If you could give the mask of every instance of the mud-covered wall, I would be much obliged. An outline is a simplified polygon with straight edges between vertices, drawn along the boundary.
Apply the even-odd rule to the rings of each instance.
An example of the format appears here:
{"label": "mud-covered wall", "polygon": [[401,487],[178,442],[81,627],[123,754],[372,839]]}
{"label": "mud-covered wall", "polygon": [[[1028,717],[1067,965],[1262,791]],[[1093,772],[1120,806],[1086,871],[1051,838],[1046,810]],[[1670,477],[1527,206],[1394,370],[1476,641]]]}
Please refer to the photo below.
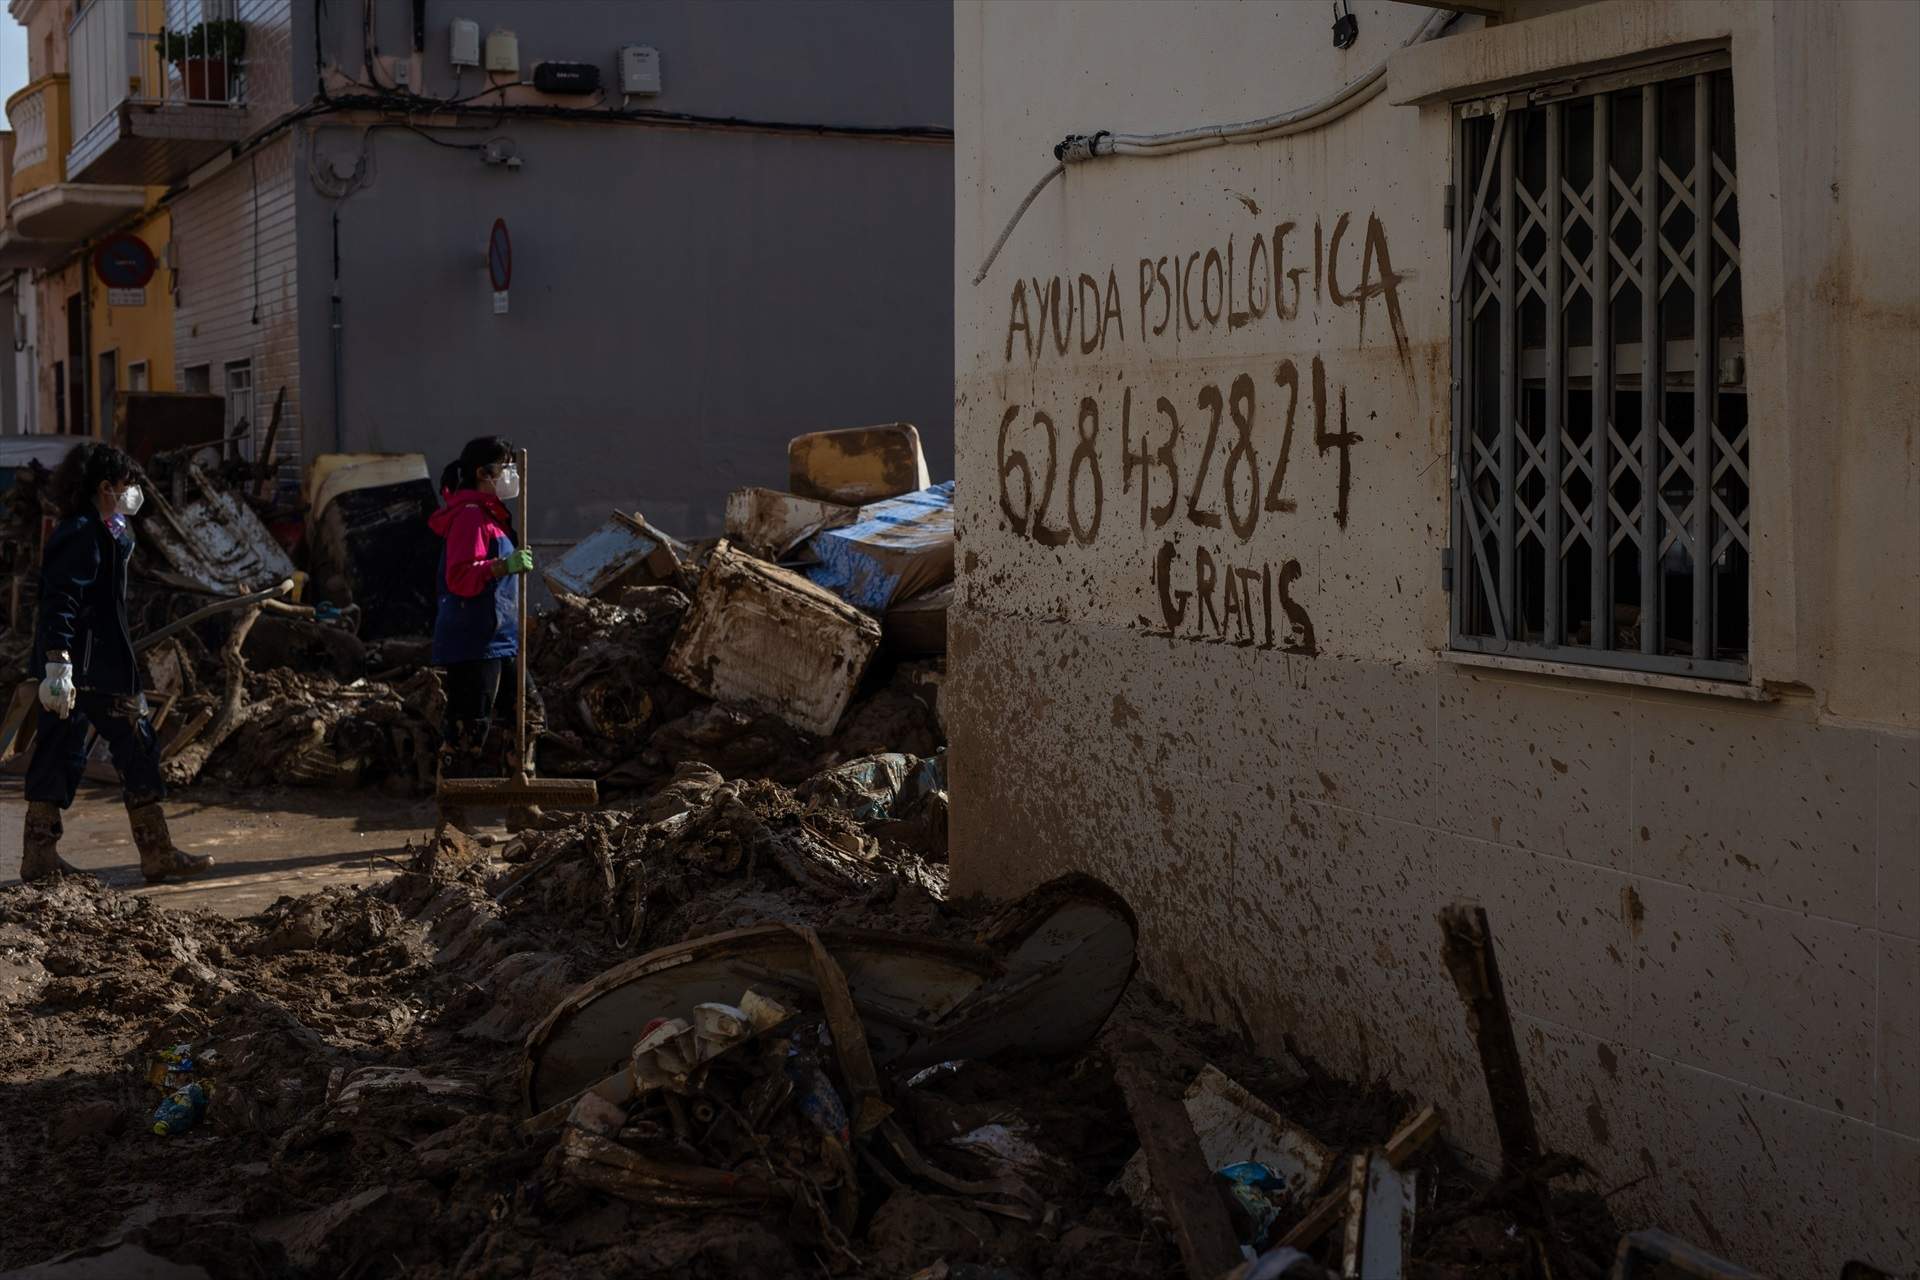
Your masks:
{"label": "mud-covered wall", "polygon": [[[1263,116],[1319,98],[1367,71],[1433,12],[1414,5],[1360,3],[1361,41],[1336,52],[1320,6],[960,4],[956,16],[956,416],[961,582],[952,627],[953,842],[957,887],[1007,894],[1070,867],[1107,877],[1141,910],[1148,973],[1192,1008],[1276,1048],[1286,1033],[1342,1071],[1384,1077],[1446,1106],[1454,1139],[1484,1158],[1497,1146],[1458,1002],[1438,958],[1437,908],[1462,895],[1489,907],[1547,1141],[1590,1162],[1627,1221],[1656,1223],[1777,1275],[1832,1274],[1853,1256],[1899,1272],[1920,1260],[1920,441],[1916,437],[1920,168],[1902,121],[1920,116],[1911,66],[1920,10],[1889,4],[1665,4],[1618,0],[1483,29],[1476,18],[1394,60],[1387,92],[1332,126],[1271,143],[1076,165],[1040,196],[977,288],[972,275],[1064,133],[1159,130]],[[1753,683],[1710,693],[1702,682],[1469,666],[1450,657],[1440,555],[1449,538],[1448,100],[1500,82],[1708,42],[1732,49],[1754,498]]]}

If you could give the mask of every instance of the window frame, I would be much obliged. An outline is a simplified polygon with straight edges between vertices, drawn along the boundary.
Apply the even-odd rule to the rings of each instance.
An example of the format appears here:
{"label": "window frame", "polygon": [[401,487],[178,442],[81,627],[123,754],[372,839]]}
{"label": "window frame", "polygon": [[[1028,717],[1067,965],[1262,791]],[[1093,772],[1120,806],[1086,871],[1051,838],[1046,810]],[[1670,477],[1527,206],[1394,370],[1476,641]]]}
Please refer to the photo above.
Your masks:
{"label": "window frame", "polygon": [[[242,458],[249,462],[254,461],[260,432],[256,414],[257,404],[253,360],[249,357],[222,363],[222,391],[224,424],[223,437],[232,442],[237,429],[240,416],[244,416],[247,426],[247,433],[242,442]],[[235,415],[235,374],[244,374],[246,384],[244,388],[245,415]]]}
{"label": "window frame", "polygon": [[[1719,333],[1713,315],[1726,277],[1740,278],[1739,233],[1722,234],[1721,207],[1739,196],[1732,137],[1722,152],[1713,139],[1710,92],[1732,93],[1730,52],[1723,49],[1590,76],[1548,78],[1450,103],[1449,303],[1453,375],[1448,547],[1442,575],[1449,595],[1449,651],[1549,665],[1573,676],[1594,668],[1729,682],[1750,682],[1756,646],[1751,489],[1730,516],[1717,488],[1730,466],[1749,487],[1750,436],[1745,413],[1731,443],[1721,435],[1719,404],[1728,395],[1723,356],[1741,360],[1738,395],[1745,401],[1744,337]],[[1654,138],[1665,117],[1646,114],[1661,93],[1690,78],[1694,93],[1695,161],[1684,177],[1672,173],[1657,143],[1630,174],[1596,151],[1585,187],[1574,191],[1562,123],[1565,106],[1611,107],[1613,93],[1639,93],[1643,138]],[[1691,561],[1696,542],[1709,548],[1707,574],[1690,573],[1689,654],[1667,653],[1662,614],[1668,583],[1663,557],[1678,543]],[[1746,557],[1744,652],[1735,658],[1714,652],[1721,609],[1713,566],[1733,549]],[[1703,264],[1714,285],[1690,303],[1705,344],[1670,337],[1664,308],[1673,265],[1689,285]],[[1518,174],[1515,115],[1540,110],[1548,141],[1539,203]],[[1617,561],[1623,535],[1640,549],[1638,649],[1621,645]],[[1641,314],[1662,340],[1649,345],[1615,337],[1616,271],[1640,298],[1643,279],[1660,281]],[[1568,371],[1567,291],[1591,299],[1605,287],[1609,304],[1595,308],[1587,369]],[[1585,551],[1590,595],[1584,643],[1566,623],[1562,571],[1570,548]],[[1638,393],[1650,375],[1664,393],[1641,399],[1642,427],[1626,457],[1612,457],[1623,392]],[[1662,407],[1690,372],[1693,426],[1676,456]],[[1690,213],[1703,198],[1710,212],[1704,230],[1690,226],[1677,257],[1663,227],[1677,206]],[[1594,429],[1578,440],[1567,437],[1574,381],[1584,375]],[[1678,455],[1684,480],[1706,474],[1706,501],[1690,496],[1675,511],[1664,495]],[[1640,474],[1657,473],[1655,499],[1619,513],[1622,464],[1636,487]],[[1487,354],[1476,350],[1475,319],[1494,290],[1500,335]],[[1545,425],[1537,447],[1522,425],[1525,393],[1542,381]],[[1540,301],[1544,335],[1538,348],[1526,347],[1520,317],[1529,287]],[[1644,208],[1658,233],[1625,252],[1617,238],[1623,214],[1638,229]],[[1521,541],[1536,540],[1545,584],[1521,581]],[[1491,116],[1493,123],[1482,163],[1473,164],[1467,122]],[[1521,587],[1540,589],[1544,623],[1531,638]],[[1498,366],[1493,414],[1479,405],[1488,356]],[[1587,229],[1587,251],[1576,258],[1562,236],[1577,224]],[[1526,262],[1526,233],[1537,226],[1545,240],[1541,261]],[[1584,508],[1563,488],[1577,470],[1588,477]],[[1494,499],[1483,506],[1474,491],[1491,467]],[[1547,491],[1536,501],[1524,497],[1530,469]],[[1498,239],[1490,278],[1481,253],[1490,235]],[[1610,475],[1603,502],[1590,479],[1602,468]],[[1496,423],[1492,460],[1482,433],[1489,417]],[[1604,220],[1606,253],[1598,252],[1593,228]],[[1607,547],[1602,573],[1591,568],[1602,539]],[[1475,605],[1490,625],[1470,631]],[[1612,125],[1595,120],[1596,148]],[[1672,363],[1669,347],[1688,357],[1685,366]]]}

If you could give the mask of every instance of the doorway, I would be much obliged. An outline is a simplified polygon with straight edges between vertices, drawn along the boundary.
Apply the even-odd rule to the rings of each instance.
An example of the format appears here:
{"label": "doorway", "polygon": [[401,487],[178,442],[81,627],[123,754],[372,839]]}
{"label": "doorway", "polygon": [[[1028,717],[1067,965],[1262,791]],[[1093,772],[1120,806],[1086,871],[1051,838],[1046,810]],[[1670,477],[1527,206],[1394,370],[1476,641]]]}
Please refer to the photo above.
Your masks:
{"label": "doorway", "polygon": [[117,427],[115,411],[115,396],[117,389],[117,349],[98,355],[98,379],[99,409],[98,420],[102,438],[111,439]]}

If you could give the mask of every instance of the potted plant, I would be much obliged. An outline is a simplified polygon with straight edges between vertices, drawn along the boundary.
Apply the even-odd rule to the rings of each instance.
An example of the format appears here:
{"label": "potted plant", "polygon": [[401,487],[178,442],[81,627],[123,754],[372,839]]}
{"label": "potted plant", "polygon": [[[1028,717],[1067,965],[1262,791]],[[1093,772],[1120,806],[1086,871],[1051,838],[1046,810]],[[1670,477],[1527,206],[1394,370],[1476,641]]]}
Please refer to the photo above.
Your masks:
{"label": "potted plant", "polygon": [[229,100],[229,76],[231,66],[243,59],[246,45],[246,25],[236,20],[215,20],[200,22],[186,32],[162,30],[155,46],[161,57],[181,71],[188,101],[225,102]]}

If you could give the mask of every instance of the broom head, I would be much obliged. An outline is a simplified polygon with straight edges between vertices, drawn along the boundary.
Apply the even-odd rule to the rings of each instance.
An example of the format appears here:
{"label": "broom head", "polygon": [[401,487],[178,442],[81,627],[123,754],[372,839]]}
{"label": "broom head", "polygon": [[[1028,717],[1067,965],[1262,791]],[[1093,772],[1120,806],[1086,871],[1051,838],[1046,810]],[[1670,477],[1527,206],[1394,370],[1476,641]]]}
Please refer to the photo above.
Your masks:
{"label": "broom head", "polygon": [[537,778],[522,775],[501,779],[443,779],[438,782],[437,799],[471,805],[491,804],[509,806],[535,805],[562,808],[593,808],[598,804],[597,784],[591,780]]}

